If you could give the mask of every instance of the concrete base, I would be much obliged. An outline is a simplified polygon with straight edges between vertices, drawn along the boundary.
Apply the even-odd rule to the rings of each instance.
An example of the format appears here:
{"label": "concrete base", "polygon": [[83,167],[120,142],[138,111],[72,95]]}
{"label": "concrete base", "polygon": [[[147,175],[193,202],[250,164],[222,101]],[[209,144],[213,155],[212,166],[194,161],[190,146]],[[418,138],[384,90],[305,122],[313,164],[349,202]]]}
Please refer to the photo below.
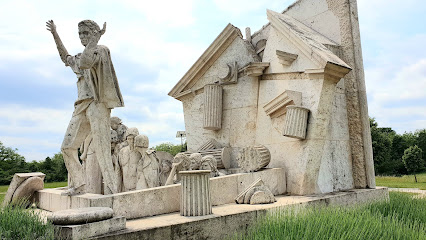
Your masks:
{"label": "concrete base", "polygon": [[117,231],[125,229],[126,225],[126,219],[123,217],[117,217],[97,222],[90,223],[79,225],[66,225],[62,226],[58,225],[55,225],[56,229],[55,230],[55,239],[73,240],[88,239],[88,238]]}
{"label": "concrete base", "polygon": [[256,223],[258,218],[284,207],[297,206],[322,205],[326,206],[331,205],[338,205],[349,206],[381,200],[389,200],[388,188],[379,187],[375,189],[359,189],[328,194],[307,196],[276,196],[277,202],[272,204],[258,205],[236,204],[230,204],[219,206],[213,208],[213,215],[194,217],[184,217],[177,213],[163,215],[133,220],[127,222],[125,230],[120,231],[95,237],[92,239],[126,239],[124,240],[142,239],[223,239],[237,232],[243,232],[250,226]]}

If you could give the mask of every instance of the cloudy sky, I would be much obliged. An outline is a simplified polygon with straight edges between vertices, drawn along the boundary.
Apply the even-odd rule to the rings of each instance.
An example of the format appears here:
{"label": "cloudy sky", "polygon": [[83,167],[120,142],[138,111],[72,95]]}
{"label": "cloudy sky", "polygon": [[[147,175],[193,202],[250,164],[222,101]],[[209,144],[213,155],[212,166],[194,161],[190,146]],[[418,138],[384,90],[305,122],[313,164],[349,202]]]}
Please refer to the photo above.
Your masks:
{"label": "cloudy sky", "polygon": [[[107,30],[100,43],[110,48],[126,107],[113,110],[112,114],[120,117],[127,126],[136,127],[150,137],[151,145],[167,142],[180,143],[175,137],[176,131],[184,129],[183,113],[181,103],[166,95],[229,22],[243,30],[250,26],[253,33],[267,23],[266,8],[279,12],[285,9],[294,0],[217,0],[107,1],[44,1],[3,0],[0,12],[0,140],[4,145],[19,149],[19,153],[25,156],[27,161],[40,160],[59,152],[62,139],[71,116],[77,93],[75,74],[60,61],[52,36],[45,28],[45,22],[52,18],[55,22],[60,36],[70,54],[75,54],[83,50],[78,37],[77,23],[84,19],[93,19],[100,25],[107,21]],[[359,12],[370,116],[375,117],[380,126],[393,128],[399,133],[426,128],[426,0],[358,0]]]}

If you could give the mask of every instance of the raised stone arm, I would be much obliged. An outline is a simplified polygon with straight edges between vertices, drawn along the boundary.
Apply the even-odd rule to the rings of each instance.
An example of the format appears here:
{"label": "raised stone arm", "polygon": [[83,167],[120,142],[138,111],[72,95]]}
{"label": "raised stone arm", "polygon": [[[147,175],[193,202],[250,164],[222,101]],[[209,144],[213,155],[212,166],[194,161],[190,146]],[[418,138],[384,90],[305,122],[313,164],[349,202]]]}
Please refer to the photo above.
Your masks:
{"label": "raised stone arm", "polygon": [[64,65],[68,66],[66,57],[69,55],[60,38],[56,30],[56,27],[52,19],[46,22],[46,24],[47,30],[51,32],[54,38],[61,60],[66,64]]}

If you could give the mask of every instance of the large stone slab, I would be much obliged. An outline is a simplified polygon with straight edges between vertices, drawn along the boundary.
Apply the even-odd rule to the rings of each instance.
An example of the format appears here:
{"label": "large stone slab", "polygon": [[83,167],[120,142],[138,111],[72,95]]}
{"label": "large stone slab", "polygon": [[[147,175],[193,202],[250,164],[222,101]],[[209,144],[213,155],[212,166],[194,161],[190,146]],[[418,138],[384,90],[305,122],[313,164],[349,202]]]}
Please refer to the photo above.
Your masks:
{"label": "large stone slab", "polygon": [[[8,204],[12,201],[13,196],[18,187],[26,180],[31,177],[38,177],[42,179],[40,180],[44,180],[45,176],[46,175],[40,172],[34,172],[32,173],[16,173],[13,178],[10,184],[7,192],[3,202],[3,206],[7,205]],[[41,189],[36,189],[39,190]]]}
{"label": "large stone slab", "polygon": [[126,228],[126,219],[123,217],[116,217],[113,218],[97,222],[90,223],[78,225],[73,225],[57,226],[57,229],[55,231],[55,239],[70,240],[76,240],[87,239],[93,237],[98,236],[109,233],[112,233]]}
{"label": "large stone slab", "polygon": [[55,225],[75,225],[96,222],[112,218],[114,213],[113,209],[105,207],[88,207],[90,208],[85,208],[69,209],[55,212],[47,218]]}
{"label": "large stone slab", "polygon": [[[84,194],[76,196],[61,196],[62,189],[46,189],[37,192],[37,206],[42,209],[50,211],[56,211],[68,209],[88,207],[108,207],[114,209],[114,216],[123,216],[127,219],[132,219],[163,214],[180,211],[181,188],[180,184],[174,184],[172,185],[140,190],[108,195],[92,194]],[[265,184],[271,190],[274,195],[278,195],[286,193],[286,174],[284,169],[280,168],[274,168],[270,169],[263,169],[257,172],[251,173],[241,173],[212,178],[210,180],[212,206],[233,203],[236,196],[256,180],[256,179],[261,178]]]}

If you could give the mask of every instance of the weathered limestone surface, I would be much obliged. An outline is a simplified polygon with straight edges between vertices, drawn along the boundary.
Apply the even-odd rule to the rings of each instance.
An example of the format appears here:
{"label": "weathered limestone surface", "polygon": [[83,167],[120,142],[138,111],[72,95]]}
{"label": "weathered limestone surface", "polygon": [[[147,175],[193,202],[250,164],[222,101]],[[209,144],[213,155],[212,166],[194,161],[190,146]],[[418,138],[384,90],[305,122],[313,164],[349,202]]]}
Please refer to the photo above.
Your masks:
{"label": "weathered limestone surface", "polygon": [[16,202],[23,199],[30,200],[32,200],[33,197],[35,192],[43,189],[44,187],[44,182],[42,178],[38,177],[30,177],[20,184],[20,185],[16,190],[13,195],[11,202]]}
{"label": "weathered limestone surface", "polygon": [[55,237],[56,239],[71,240],[76,240],[87,239],[105,234],[116,232],[122,230],[126,228],[126,219],[123,217],[115,217],[106,220],[84,224],[78,225],[72,225],[56,226]]}
{"label": "weathered limestone surface", "polygon": [[[77,79],[77,88],[78,96],[74,105],[75,109],[72,116],[65,135],[61,148],[64,157],[64,161],[71,179],[69,183],[69,190],[63,193],[67,195],[72,195],[85,192],[84,186],[86,183],[85,173],[82,165],[78,157],[78,149],[90,133],[92,136],[91,144],[96,155],[105,185],[109,192],[115,193],[119,192],[117,178],[114,177],[114,168],[111,155],[110,126],[110,113],[112,108],[125,106],[124,104],[111,58],[109,49],[106,46],[98,45],[99,40],[106,30],[106,22],[101,30],[97,23],[91,20],[84,20],[78,23],[79,36],[81,43],[85,48],[82,53],[73,56],[68,53],[56,30],[56,26],[52,20],[46,22],[47,30],[51,32],[61,59],[65,66],[69,66],[76,75]],[[96,84],[99,82],[103,84]]]}
{"label": "weathered limestone surface", "polygon": [[52,215],[48,216],[48,220],[50,220],[53,224],[58,225],[75,225],[96,222],[112,218],[114,213],[113,209],[105,207],[91,207],[87,208],[82,208],[63,210],[55,212]]}
{"label": "weathered limestone surface", "polygon": [[271,156],[269,151],[266,147],[261,145],[256,145],[258,146],[252,146],[246,147],[242,149],[238,158],[238,163],[241,168],[247,172],[254,172],[259,170],[262,168],[266,167],[269,163],[271,159]]}
{"label": "weathered limestone surface", "polygon": [[[90,194],[85,194],[74,196],[61,196],[62,189],[46,189],[37,192],[36,199],[39,208],[50,211],[56,211],[74,208],[95,207],[108,207],[114,209],[114,216],[123,216],[127,219],[132,219],[169,213],[180,211],[181,189],[180,183],[172,185],[108,195]],[[261,178],[275,196],[286,193],[286,177],[284,169],[275,168],[273,169],[263,169],[257,172],[251,173],[242,173],[212,178],[210,180],[212,206],[227,204],[234,202],[235,197],[257,179]]]}
{"label": "weathered limestone surface", "polygon": [[210,185],[210,170],[196,170],[194,171],[183,171],[179,173],[182,175],[182,182],[181,187],[182,191],[181,196],[181,203],[180,212],[182,216],[202,216],[212,214],[212,207]]}
{"label": "weathered limestone surface", "polygon": [[[6,194],[2,204],[4,206],[10,203],[12,200],[14,194],[17,189],[23,182],[29,178],[33,177],[37,177],[44,181],[45,176],[46,175],[40,172],[35,172],[33,173],[15,173],[9,186]],[[36,190],[40,190],[42,189],[38,189]]]}
{"label": "weathered limestone surface", "polygon": [[222,117],[222,101],[223,89],[221,85],[215,84],[209,84],[204,87],[204,129],[211,130],[217,130],[221,129]]}
{"label": "weathered limestone surface", "polygon": [[313,2],[308,0],[298,1],[298,2],[284,12],[289,15],[341,45],[341,58],[352,67],[353,71],[348,74],[345,78],[345,91],[350,141],[353,172],[354,186],[358,188],[368,187],[375,188],[374,167],[372,153],[371,138],[368,115],[368,107],[367,102],[361,45],[357,7],[357,1],[353,0],[321,0]]}
{"label": "weathered limestone surface", "polygon": [[215,139],[211,139],[209,140],[202,145],[197,150],[197,152],[206,150],[222,148],[222,147]]}
{"label": "weathered limestone surface", "polygon": [[265,204],[272,203],[276,201],[273,194],[270,189],[266,186],[265,185],[263,181],[259,178],[252,184],[248,187],[235,198],[236,203],[241,204]]}
{"label": "weathered limestone surface", "polygon": [[309,111],[309,109],[298,106],[286,106],[287,110],[283,134],[284,136],[293,138],[302,139],[302,140],[306,138],[306,133],[308,121]]}

